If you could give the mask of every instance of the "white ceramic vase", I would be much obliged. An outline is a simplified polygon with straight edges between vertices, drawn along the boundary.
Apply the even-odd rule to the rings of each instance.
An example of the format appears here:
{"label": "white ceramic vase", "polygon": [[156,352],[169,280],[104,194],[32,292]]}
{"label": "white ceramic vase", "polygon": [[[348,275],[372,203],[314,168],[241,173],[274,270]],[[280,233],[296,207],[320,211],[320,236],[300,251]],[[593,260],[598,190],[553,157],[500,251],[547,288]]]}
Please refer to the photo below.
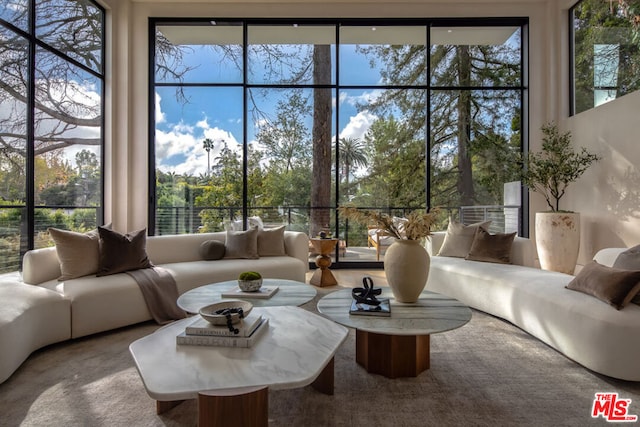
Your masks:
{"label": "white ceramic vase", "polygon": [[396,240],[387,250],[384,259],[384,269],[388,284],[391,289],[395,299],[399,302],[409,303],[417,301],[421,293],[425,288],[428,277],[430,265],[430,258],[426,250],[418,240]]}
{"label": "white ceramic vase", "polygon": [[541,269],[548,270],[569,274],[574,274],[579,251],[580,241],[580,217],[579,213],[567,212],[537,212],[535,219],[536,246]]}

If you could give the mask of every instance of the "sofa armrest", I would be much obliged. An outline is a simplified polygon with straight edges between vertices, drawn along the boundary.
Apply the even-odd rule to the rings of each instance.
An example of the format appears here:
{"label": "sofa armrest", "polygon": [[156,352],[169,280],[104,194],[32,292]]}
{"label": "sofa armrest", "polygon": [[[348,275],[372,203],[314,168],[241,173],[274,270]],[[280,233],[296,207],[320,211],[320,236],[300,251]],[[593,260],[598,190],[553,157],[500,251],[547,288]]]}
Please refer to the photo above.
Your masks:
{"label": "sofa armrest", "polygon": [[56,279],[61,276],[60,264],[55,247],[44,248],[27,251],[24,256],[23,261],[23,267],[22,274],[24,283],[35,285],[43,283],[50,280]]}
{"label": "sofa armrest", "polygon": [[285,231],[284,236],[285,250],[288,255],[300,259],[305,265],[308,271],[309,257],[309,240],[308,235],[302,232],[289,231]]}
{"label": "sofa armrest", "polygon": [[629,248],[607,248],[599,250],[594,256],[593,259],[600,264],[605,266],[612,267],[616,260],[619,254],[627,250]]}

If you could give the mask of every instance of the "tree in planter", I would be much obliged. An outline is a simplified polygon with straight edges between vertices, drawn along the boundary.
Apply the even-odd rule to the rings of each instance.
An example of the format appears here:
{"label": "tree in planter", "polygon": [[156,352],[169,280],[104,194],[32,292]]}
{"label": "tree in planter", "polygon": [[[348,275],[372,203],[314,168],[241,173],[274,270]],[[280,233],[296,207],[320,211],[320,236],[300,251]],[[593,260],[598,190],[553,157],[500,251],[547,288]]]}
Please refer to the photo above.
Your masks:
{"label": "tree in planter", "polygon": [[542,150],[537,153],[529,153],[526,157],[524,162],[526,167],[523,171],[522,181],[533,191],[540,193],[545,197],[547,204],[553,212],[560,211],[559,206],[560,200],[564,195],[568,186],[579,178],[592,164],[600,159],[599,155],[591,153],[582,147],[580,151],[575,151],[571,145],[571,132],[560,133],[555,123],[548,123],[542,126],[543,137]]}

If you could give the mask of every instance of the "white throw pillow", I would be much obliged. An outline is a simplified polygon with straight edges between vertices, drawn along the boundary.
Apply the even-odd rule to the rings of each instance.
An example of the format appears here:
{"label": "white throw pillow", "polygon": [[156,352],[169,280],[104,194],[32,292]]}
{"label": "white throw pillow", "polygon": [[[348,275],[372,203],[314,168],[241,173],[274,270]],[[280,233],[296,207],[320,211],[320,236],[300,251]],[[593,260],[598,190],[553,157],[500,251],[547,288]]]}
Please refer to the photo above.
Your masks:
{"label": "white throw pillow", "polygon": [[450,220],[444,240],[444,241],[437,256],[457,257],[466,258],[470,251],[474,238],[477,229],[481,226],[486,229],[488,228],[491,221],[487,221],[466,226],[454,220]]}

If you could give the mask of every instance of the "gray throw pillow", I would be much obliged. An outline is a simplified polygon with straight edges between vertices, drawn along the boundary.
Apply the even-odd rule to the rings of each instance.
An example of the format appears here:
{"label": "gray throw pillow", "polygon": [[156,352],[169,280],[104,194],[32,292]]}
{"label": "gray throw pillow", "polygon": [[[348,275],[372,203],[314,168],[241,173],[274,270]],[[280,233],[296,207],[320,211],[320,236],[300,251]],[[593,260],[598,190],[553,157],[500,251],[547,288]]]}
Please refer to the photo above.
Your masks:
{"label": "gray throw pillow", "polygon": [[146,248],[146,229],[139,230],[128,234],[122,234],[103,227],[97,227],[100,236],[99,253],[99,264],[97,276],[104,276],[127,271],[151,267],[153,266],[147,255]]}
{"label": "gray throw pillow", "polygon": [[61,275],[57,280],[62,281],[94,274],[98,271],[99,259],[99,237],[98,230],[93,230],[86,233],[81,233],[49,227],[48,231],[56,246],[56,250],[60,265]]}
{"label": "gray throw pillow", "polygon": [[501,233],[491,234],[483,227],[478,227],[475,234],[470,251],[465,259],[468,260],[507,264],[511,263],[510,255],[512,246],[516,233]]}
{"label": "gray throw pillow", "polygon": [[637,245],[619,254],[614,263],[612,267],[615,268],[627,270],[640,270],[640,245]]}
{"label": "gray throw pillow", "polygon": [[578,274],[565,288],[575,290],[595,297],[611,305],[619,310],[629,303],[640,290],[640,271],[618,269],[599,264],[595,261],[592,261],[584,266]]}
{"label": "gray throw pillow", "polygon": [[223,242],[216,240],[209,240],[202,242],[199,248],[199,253],[202,259],[207,260],[218,260],[223,258],[225,254],[225,245]]}
{"label": "gray throw pillow", "polygon": [[465,258],[469,253],[477,229],[481,226],[488,228],[491,222],[492,221],[487,221],[466,226],[454,220],[450,220],[443,243],[437,255],[439,256],[456,257]]}
{"label": "gray throw pillow", "polygon": [[279,227],[263,229],[259,230],[257,240],[257,247],[259,256],[282,256],[286,255],[284,240],[285,225]]}
{"label": "gray throw pillow", "polygon": [[225,249],[225,258],[233,258],[258,259],[259,257],[257,245],[258,227],[254,227],[246,231],[239,231],[227,230],[226,234]]}

